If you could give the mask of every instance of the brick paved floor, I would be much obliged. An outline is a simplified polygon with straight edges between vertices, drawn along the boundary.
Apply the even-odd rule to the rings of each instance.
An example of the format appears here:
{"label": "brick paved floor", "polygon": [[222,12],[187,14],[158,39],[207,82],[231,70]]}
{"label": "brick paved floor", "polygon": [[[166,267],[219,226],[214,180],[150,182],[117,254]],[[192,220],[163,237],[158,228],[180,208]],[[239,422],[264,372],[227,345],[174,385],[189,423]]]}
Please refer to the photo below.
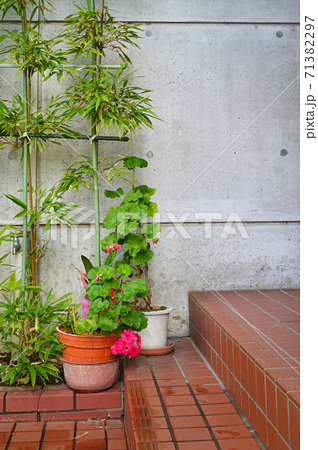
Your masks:
{"label": "brick paved floor", "polygon": [[0,423],[0,450],[79,450],[81,449],[90,450],[127,450],[125,431],[123,421],[119,419],[112,419],[110,420],[65,421],[39,422]]}
{"label": "brick paved floor", "polygon": [[179,449],[184,450],[198,449],[213,450],[257,450],[264,447],[255,439],[253,430],[220,385],[210,369],[193,345],[190,339],[184,338],[176,345],[174,353],[163,356],[149,357],[141,356],[137,358],[125,361],[124,379],[125,389],[125,417],[127,434],[129,445],[129,450],[148,450],[152,449],[165,450]]}

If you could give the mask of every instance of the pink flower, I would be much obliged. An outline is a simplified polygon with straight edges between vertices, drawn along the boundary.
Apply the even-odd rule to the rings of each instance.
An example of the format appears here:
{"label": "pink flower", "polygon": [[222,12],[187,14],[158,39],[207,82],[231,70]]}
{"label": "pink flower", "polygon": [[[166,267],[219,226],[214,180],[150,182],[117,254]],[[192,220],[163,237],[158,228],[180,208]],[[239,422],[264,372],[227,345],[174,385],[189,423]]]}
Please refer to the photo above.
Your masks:
{"label": "pink flower", "polygon": [[110,290],[110,296],[113,303],[114,304],[115,303],[115,299],[114,290],[112,287]]}
{"label": "pink flower", "polygon": [[135,346],[131,349],[129,357],[130,358],[138,355],[140,351],[141,340],[140,336],[136,333],[134,333],[136,338]]}
{"label": "pink flower", "polygon": [[116,243],[117,244],[111,244],[107,246],[105,251],[107,252],[105,253],[109,253],[113,250],[117,250],[121,247],[120,245]]}
{"label": "pink flower", "polygon": [[101,277],[99,274],[96,278],[96,282],[98,282],[101,278]]}
{"label": "pink flower", "polygon": [[133,357],[138,355],[140,351],[140,346],[141,340],[140,336],[136,333],[132,332],[132,330],[124,330],[121,336],[111,348],[111,352],[116,355],[119,354],[129,355],[129,358]]}

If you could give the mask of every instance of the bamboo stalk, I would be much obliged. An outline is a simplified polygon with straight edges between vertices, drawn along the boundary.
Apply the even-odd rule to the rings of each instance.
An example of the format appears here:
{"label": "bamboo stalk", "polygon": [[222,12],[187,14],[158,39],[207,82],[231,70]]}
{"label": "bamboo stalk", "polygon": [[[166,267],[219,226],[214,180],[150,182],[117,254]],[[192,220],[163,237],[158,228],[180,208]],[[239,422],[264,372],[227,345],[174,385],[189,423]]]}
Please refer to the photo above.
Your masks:
{"label": "bamboo stalk", "polygon": [[[94,140],[118,141],[122,141],[125,142],[129,141],[129,137],[123,137],[121,138],[117,136],[103,136],[83,135],[79,135],[71,136],[64,134],[55,134],[51,133],[47,134],[43,133],[28,133],[29,138],[33,138],[33,137],[37,138],[48,139],[61,139],[90,140],[94,137],[93,141]],[[17,133],[13,133],[12,137],[22,137]],[[9,134],[1,134],[0,132],[0,137],[3,136],[9,136]]]}
{"label": "bamboo stalk", "polygon": [[[70,63],[65,63],[67,64],[63,64],[63,67],[69,68],[73,68],[82,69],[87,68],[92,69],[97,67],[102,68],[114,69],[115,70],[122,68],[125,64],[116,65],[102,64],[88,64],[82,63],[84,64]],[[17,68],[17,64],[6,62],[2,62],[4,63],[0,63],[1,67],[6,68]]]}
{"label": "bamboo stalk", "polygon": [[[99,194],[98,171],[98,148],[97,141],[93,140],[92,143],[92,165],[94,170],[93,174],[94,186],[94,193],[95,215],[95,248],[96,256],[95,254],[96,265],[99,266],[101,265],[100,249],[100,215]],[[95,0],[87,0],[87,6],[89,11],[95,11]],[[93,53],[92,58],[92,65],[96,67],[97,60],[96,55],[97,54]],[[96,135],[96,125],[92,125],[92,131],[93,135]],[[93,79],[96,80],[96,75],[97,74],[93,73]]]}
{"label": "bamboo stalk", "polygon": [[[35,287],[37,283],[36,277],[35,258],[34,249],[35,251],[35,241],[34,232],[35,222],[34,220],[30,228],[31,248],[31,263],[32,283]],[[31,159],[30,150],[28,145],[28,172],[29,194],[29,206],[32,211],[33,208],[33,203],[32,182]],[[30,115],[31,93],[31,77],[29,72],[28,74],[28,94],[27,113],[28,121]]]}
{"label": "bamboo stalk", "polygon": [[[25,291],[26,281],[26,271],[27,249],[27,227],[28,219],[27,215],[23,215],[23,231],[22,254],[22,261],[21,284],[22,290]],[[27,136],[24,136],[23,141],[23,201],[26,205],[28,201],[27,189],[28,177],[28,140]],[[24,118],[23,122],[24,128],[24,133],[27,133],[28,113],[27,103],[28,99],[28,75],[27,71],[23,71],[23,110]],[[25,18],[21,15],[22,32],[25,33],[26,31],[26,23]],[[23,299],[22,306],[23,308],[24,301]]]}

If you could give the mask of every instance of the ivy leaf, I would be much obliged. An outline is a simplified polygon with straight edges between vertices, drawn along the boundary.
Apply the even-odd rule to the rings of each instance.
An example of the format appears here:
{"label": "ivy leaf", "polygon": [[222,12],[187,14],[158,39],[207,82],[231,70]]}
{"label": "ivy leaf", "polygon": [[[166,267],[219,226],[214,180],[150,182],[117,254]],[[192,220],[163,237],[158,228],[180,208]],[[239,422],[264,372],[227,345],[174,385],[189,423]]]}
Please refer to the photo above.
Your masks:
{"label": "ivy leaf", "polygon": [[145,316],[141,311],[131,311],[126,314],[122,316],[122,321],[123,323],[131,328],[135,329],[136,331],[140,331],[145,328],[146,328],[148,320]]}
{"label": "ivy leaf", "polygon": [[140,250],[144,250],[147,249],[147,241],[141,236],[131,236],[127,241],[127,249],[128,249],[131,256],[134,257],[137,255]]}
{"label": "ivy leaf", "polygon": [[118,206],[115,207],[111,208],[110,208],[103,222],[103,224],[106,229],[110,229],[117,225],[118,222],[117,217],[118,210]]}
{"label": "ivy leaf", "polygon": [[140,167],[141,168],[146,167],[148,166],[148,162],[145,160],[144,159],[133,156],[129,157],[124,158],[124,165],[127,169],[131,170],[136,167]]}
{"label": "ivy leaf", "polygon": [[[95,331],[99,326],[98,322],[99,316],[99,314],[90,314],[90,316],[85,319],[84,320],[84,331],[81,333],[83,333],[87,330],[89,330],[91,333]],[[76,331],[76,326],[75,329]]]}
{"label": "ivy leaf", "polygon": [[123,297],[127,300],[128,300],[132,299],[135,294],[135,290],[131,285],[131,283],[126,283],[122,285],[122,291],[123,289],[122,297]]}
{"label": "ivy leaf", "polygon": [[117,230],[118,235],[122,236],[126,236],[137,229],[138,227],[138,222],[134,221],[126,220],[124,220],[118,225]]}
{"label": "ivy leaf", "polygon": [[122,314],[123,314],[130,311],[132,308],[132,304],[128,301],[123,301],[121,304],[121,310]]}
{"label": "ivy leaf", "polygon": [[103,251],[105,251],[108,245],[117,243],[118,241],[118,236],[117,232],[112,232],[107,236],[106,236],[102,239],[101,240],[101,247]]}
{"label": "ivy leaf", "polygon": [[130,282],[131,287],[134,289],[136,295],[140,298],[146,296],[149,290],[149,289],[145,280],[141,279],[137,278],[139,279],[135,279]]}
{"label": "ivy leaf", "polygon": [[149,214],[152,218],[158,211],[158,208],[157,203],[151,202],[150,201],[148,205],[149,209]]}
{"label": "ivy leaf", "polygon": [[112,278],[113,274],[113,268],[109,266],[102,266],[100,267],[96,267],[92,269],[88,272],[88,278],[89,280],[94,282],[98,274],[103,280],[108,280]]}
{"label": "ivy leaf", "polygon": [[117,268],[117,273],[121,274],[125,277],[128,277],[132,272],[132,268],[127,264],[119,264]]}
{"label": "ivy leaf", "polygon": [[113,199],[119,197],[121,197],[124,193],[123,189],[121,188],[119,188],[115,191],[107,190],[106,189],[104,193],[107,198],[109,198]]}
{"label": "ivy leaf", "polygon": [[142,191],[137,188],[136,188],[129,191],[126,196],[126,202],[129,202],[136,201],[141,198],[143,197],[143,195]]}
{"label": "ivy leaf", "polygon": [[142,234],[146,234],[147,238],[150,239],[154,238],[158,232],[159,233],[161,230],[161,226],[157,223],[153,222],[149,224],[145,224],[142,228],[142,231],[141,229]]}
{"label": "ivy leaf", "polygon": [[82,319],[78,320],[77,320],[75,324],[75,330],[76,334],[82,334],[86,331],[84,323],[84,320]]}
{"label": "ivy leaf", "polygon": [[110,289],[110,288],[100,285],[93,285],[88,287],[87,288],[87,295],[89,299],[94,300],[99,297],[105,297],[109,295]]}
{"label": "ivy leaf", "polygon": [[88,314],[94,313],[98,313],[103,311],[109,307],[109,301],[105,299],[99,298],[98,298],[91,302],[91,303],[88,310]]}
{"label": "ivy leaf", "polygon": [[149,196],[153,196],[155,194],[156,190],[157,189],[149,188],[148,187],[147,194],[148,192]]}
{"label": "ivy leaf", "polygon": [[119,324],[118,320],[115,318],[109,318],[106,313],[101,313],[103,314],[99,314],[99,320],[98,320],[100,327],[103,331],[108,332],[116,330],[117,327],[118,329]]}
{"label": "ivy leaf", "polygon": [[144,194],[149,190],[147,189],[149,189],[147,185],[140,185],[135,188],[136,189],[137,189]]}
{"label": "ivy leaf", "polygon": [[145,266],[146,262],[150,261],[153,257],[154,253],[149,249],[145,249],[147,250],[141,250],[132,260],[132,262],[136,265],[140,265]]}

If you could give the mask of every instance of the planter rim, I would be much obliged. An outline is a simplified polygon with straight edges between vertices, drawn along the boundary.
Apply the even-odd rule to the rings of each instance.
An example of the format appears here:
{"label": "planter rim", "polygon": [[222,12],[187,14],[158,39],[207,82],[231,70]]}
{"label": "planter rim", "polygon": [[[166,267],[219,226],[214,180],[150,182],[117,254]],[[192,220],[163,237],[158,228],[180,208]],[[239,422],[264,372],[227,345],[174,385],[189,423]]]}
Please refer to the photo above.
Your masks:
{"label": "planter rim", "polygon": [[147,317],[147,315],[151,316],[168,314],[173,311],[173,307],[165,305],[162,305],[167,307],[167,309],[166,310],[150,311],[143,311],[143,312]]}
{"label": "planter rim", "polygon": [[107,360],[101,361],[90,361],[86,362],[70,361],[61,357],[61,362],[62,360],[63,364],[70,364],[82,366],[83,365],[90,365],[94,366],[96,365],[107,364],[112,363],[120,359],[122,355],[114,355],[114,358],[110,360],[106,361]]}
{"label": "planter rim", "polygon": [[104,339],[108,337],[115,336],[117,338],[116,334],[100,335],[80,335],[74,334],[60,330],[60,324],[56,329],[58,332],[64,335],[70,336],[74,336],[78,338],[87,338],[91,337],[99,339]]}

